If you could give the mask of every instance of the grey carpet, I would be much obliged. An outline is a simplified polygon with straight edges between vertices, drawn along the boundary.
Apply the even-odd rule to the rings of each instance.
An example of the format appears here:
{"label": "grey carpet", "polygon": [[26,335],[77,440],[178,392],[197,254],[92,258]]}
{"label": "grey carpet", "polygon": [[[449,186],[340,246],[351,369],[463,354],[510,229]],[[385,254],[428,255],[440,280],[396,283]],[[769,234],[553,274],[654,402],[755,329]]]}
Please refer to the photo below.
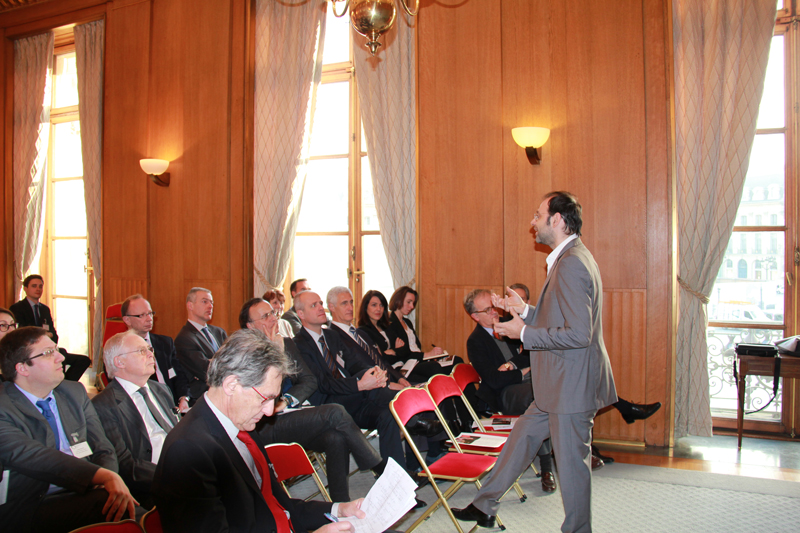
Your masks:
{"label": "grey carpet", "polygon": [[[800,531],[800,483],[616,463],[608,465],[593,474],[593,529],[597,532],[631,533],[636,532],[780,533]],[[508,531],[531,532],[559,532],[564,515],[560,491],[546,496],[542,491],[540,481],[529,470],[521,480],[521,484],[529,498],[522,504],[511,492],[499,510]],[[441,508],[415,530],[421,533],[456,531],[445,511]],[[372,474],[358,473],[351,478],[351,496],[355,498],[366,494],[373,482]],[[463,507],[470,503],[476,491],[475,486],[464,486],[450,501],[451,507]],[[418,497],[429,503],[435,501],[435,493],[429,485],[417,491]],[[404,531],[422,511],[415,511],[393,527]],[[292,489],[293,495],[301,497],[312,492],[307,481]],[[464,530],[468,531],[473,524],[464,522]]]}

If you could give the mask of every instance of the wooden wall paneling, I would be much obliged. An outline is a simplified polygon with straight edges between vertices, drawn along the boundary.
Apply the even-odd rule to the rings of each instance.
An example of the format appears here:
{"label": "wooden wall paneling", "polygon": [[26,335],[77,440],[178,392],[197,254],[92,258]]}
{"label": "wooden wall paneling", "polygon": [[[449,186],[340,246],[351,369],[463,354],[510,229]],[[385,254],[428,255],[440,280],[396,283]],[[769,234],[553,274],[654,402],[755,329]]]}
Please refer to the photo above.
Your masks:
{"label": "wooden wall paneling", "polygon": [[663,409],[646,423],[646,442],[655,445],[668,445],[670,440],[672,409],[673,360],[675,347],[675,328],[677,312],[677,286],[674,275],[677,271],[676,212],[673,202],[676,184],[673,161],[674,136],[672,110],[672,78],[671,1],[662,0],[653,2],[644,2],[644,34],[649,37],[645,40],[645,69],[647,177],[647,275],[648,297],[647,301],[646,396],[640,400],[649,403],[660,401]]}
{"label": "wooden wall paneling", "polygon": [[139,166],[138,160],[147,156],[147,123],[150,23],[150,2],[143,2],[118,8],[112,5],[108,11],[105,26],[106,35],[104,97],[103,194],[103,293],[105,306],[124,300],[130,294],[142,293],[149,297],[147,288],[148,220],[146,193],[149,181]]}
{"label": "wooden wall paneling", "polygon": [[420,272],[420,332],[426,343],[441,343],[445,324],[454,318],[446,314],[447,308],[437,308],[439,285],[475,286],[502,283],[502,214],[496,211],[502,204],[502,113],[500,27],[500,4],[471,2],[454,8],[440,5],[430,6],[419,13],[418,32],[420,131],[419,160],[420,262],[429,266]]}
{"label": "wooden wall paneling", "polygon": [[3,47],[0,59],[0,70],[3,74],[2,87],[2,102],[4,113],[4,118],[2,128],[2,145],[3,193],[3,215],[0,219],[0,235],[2,235],[4,247],[2,270],[2,281],[0,281],[0,300],[6,308],[16,301],[16,294],[14,294],[14,246],[13,223],[14,210],[13,205],[13,163],[12,158],[13,148],[11,140],[13,133],[13,70],[14,58],[13,41],[5,37],[5,30],[3,29],[2,43]]}
{"label": "wooden wall paneling", "polygon": [[23,35],[27,33],[34,33],[72,23],[82,23],[97,19],[93,16],[87,18],[83,15],[92,10],[101,13],[105,11],[108,0],[60,0],[47,2],[22,9],[13,10],[0,14],[0,27],[15,28],[12,32],[7,33],[7,36],[14,35]]}
{"label": "wooden wall paneling", "polygon": [[[438,285],[437,290],[437,298],[436,307],[447,319],[439,324],[439,334],[440,342],[435,344],[442,347],[450,353],[458,355],[468,362],[466,343],[476,324],[466,312],[463,306],[463,299],[472,290],[478,288],[484,288],[491,291],[497,292],[501,290],[502,286],[446,286]],[[420,348],[425,351],[431,350],[431,343],[428,339],[421,336],[426,344]]]}

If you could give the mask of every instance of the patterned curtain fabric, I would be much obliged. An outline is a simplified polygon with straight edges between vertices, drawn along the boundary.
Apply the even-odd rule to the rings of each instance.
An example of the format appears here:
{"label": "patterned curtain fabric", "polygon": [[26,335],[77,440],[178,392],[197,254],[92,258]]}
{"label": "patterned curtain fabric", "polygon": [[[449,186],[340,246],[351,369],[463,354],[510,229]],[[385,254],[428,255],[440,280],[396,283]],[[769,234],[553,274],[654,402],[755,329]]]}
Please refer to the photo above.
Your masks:
{"label": "patterned curtain fabric", "polygon": [[354,33],[353,43],[359,100],[382,240],[395,288],[415,284],[416,258],[416,198],[415,45],[413,20],[398,9],[398,15],[393,27],[384,37],[387,46],[379,48],[378,57],[372,57],[363,44],[364,38]]}
{"label": "patterned curtain fabric", "polygon": [[673,0],[673,28],[674,34],[678,229],[680,302],[677,341],[675,425],[675,438],[687,435],[711,436],[712,426],[710,408],[706,337],[707,319],[706,305],[731,234],[740,200],[754,136],[776,12],[776,0]]}
{"label": "patterned curtain fabric", "polygon": [[102,297],[102,158],[103,112],[104,50],[104,20],[74,27],[78,82],[80,127],[84,176],[85,199],[87,215],[89,254],[93,268],[96,292],[96,298],[94,302],[93,342],[95,369],[101,369],[103,324],[105,315]]}
{"label": "patterned curtain fabric", "polygon": [[325,29],[326,3],[316,0],[295,4],[270,0],[259,0],[256,7],[255,112],[254,215],[254,291],[258,296],[270,288],[279,286],[288,271],[307,170],[309,148],[316,93],[322,75],[322,49]]}
{"label": "patterned curtain fabric", "polygon": [[43,208],[45,204],[46,182],[45,166],[49,140],[50,123],[51,82],[54,42],[54,34],[48,33],[17,40],[14,44],[14,125],[13,158],[14,236],[14,260],[15,296],[20,294],[22,280],[31,267],[41,248],[43,233]]}

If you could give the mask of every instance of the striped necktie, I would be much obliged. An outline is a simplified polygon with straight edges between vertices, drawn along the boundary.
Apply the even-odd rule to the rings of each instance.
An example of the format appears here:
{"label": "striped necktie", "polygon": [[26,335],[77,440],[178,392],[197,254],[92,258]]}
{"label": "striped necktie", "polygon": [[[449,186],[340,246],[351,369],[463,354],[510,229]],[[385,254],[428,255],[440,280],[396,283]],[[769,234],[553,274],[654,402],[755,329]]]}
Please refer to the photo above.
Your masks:
{"label": "striped necktie", "polygon": [[359,345],[370,357],[377,366],[385,371],[384,365],[381,359],[380,354],[361,337],[352,325],[349,330],[351,335],[355,338]]}
{"label": "striped necktie", "polygon": [[335,379],[340,377],[337,366],[327,345],[324,334],[319,337],[319,342],[323,356],[329,369],[334,377]]}

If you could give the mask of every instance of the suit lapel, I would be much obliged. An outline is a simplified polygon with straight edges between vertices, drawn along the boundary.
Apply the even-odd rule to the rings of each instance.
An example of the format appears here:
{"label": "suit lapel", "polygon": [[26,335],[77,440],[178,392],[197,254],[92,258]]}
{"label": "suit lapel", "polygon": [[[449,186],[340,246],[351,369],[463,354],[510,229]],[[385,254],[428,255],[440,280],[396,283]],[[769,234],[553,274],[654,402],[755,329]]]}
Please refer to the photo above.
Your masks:
{"label": "suit lapel", "polygon": [[[50,426],[39,410],[33,405],[27,397],[23,395],[13,383],[7,382],[5,388],[6,392],[18,410],[24,415],[32,421],[25,425],[30,429],[32,436],[37,440],[44,443],[48,446],[55,448],[55,439],[51,432],[46,431]],[[59,412],[61,409],[61,405],[59,405]]]}
{"label": "suit lapel", "polygon": [[[186,327],[189,327],[197,340],[204,350],[204,354],[207,359],[211,359],[215,351],[213,347],[203,333],[197,329],[194,325],[187,321]],[[209,333],[211,333],[210,330],[209,328]]]}
{"label": "suit lapel", "polygon": [[537,313],[539,308],[542,303],[543,297],[555,271],[556,271],[559,263],[561,259],[568,250],[580,242],[580,237],[569,242],[561,251],[552,266],[548,272],[545,282],[542,287],[534,312],[534,317]]}
{"label": "suit lapel", "polygon": [[116,380],[112,380],[109,386],[114,394],[114,398],[120,411],[127,421],[138,429],[140,436],[149,441],[149,436],[143,419],[131,398],[120,384]]}

